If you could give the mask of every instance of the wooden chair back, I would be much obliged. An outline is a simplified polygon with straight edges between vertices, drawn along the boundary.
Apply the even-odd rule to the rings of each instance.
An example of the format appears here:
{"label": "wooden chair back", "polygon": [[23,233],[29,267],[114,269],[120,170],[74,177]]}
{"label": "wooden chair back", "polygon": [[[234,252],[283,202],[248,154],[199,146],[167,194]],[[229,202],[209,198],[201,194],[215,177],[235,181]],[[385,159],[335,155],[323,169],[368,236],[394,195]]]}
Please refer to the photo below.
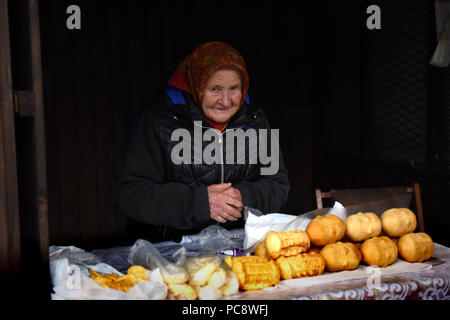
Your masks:
{"label": "wooden chair back", "polygon": [[[406,187],[382,188],[360,189],[350,189],[345,191],[350,191],[354,190],[357,194],[359,190],[370,190],[373,195],[378,193],[381,197],[384,193],[385,195],[392,194],[411,194],[412,196],[411,202],[413,210],[416,214],[418,223],[418,227],[419,231],[424,232],[424,225],[422,204],[421,197],[421,193],[419,183],[415,182],[410,186]],[[323,200],[326,199],[336,200],[334,195],[341,190],[331,189],[330,191],[324,192],[319,188],[315,189],[316,203],[318,209],[323,208]],[[358,203],[363,203],[368,200],[361,196]],[[353,199],[349,200],[354,202],[350,204],[358,204],[357,200]],[[343,203],[344,206],[351,205],[348,203]],[[361,192],[360,194],[362,195],[365,193]]]}

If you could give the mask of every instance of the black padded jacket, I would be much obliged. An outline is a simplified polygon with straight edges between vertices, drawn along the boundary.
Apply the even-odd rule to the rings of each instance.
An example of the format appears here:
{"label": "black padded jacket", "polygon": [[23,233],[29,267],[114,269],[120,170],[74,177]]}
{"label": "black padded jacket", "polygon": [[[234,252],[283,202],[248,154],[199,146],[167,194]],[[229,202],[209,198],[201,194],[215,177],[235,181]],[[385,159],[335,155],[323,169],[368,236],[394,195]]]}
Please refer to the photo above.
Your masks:
{"label": "black padded jacket", "polygon": [[[194,146],[194,134],[203,133],[210,128],[203,113],[188,94],[184,94],[186,104],[175,104],[166,94],[162,94],[156,101],[143,109],[140,114],[126,152],[123,169],[118,179],[118,207],[129,217],[129,238],[144,238],[154,242],[168,240],[180,241],[182,235],[195,233],[205,227],[217,222],[210,218],[210,212],[207,189],[207,185],[229,182],[241,192],[244,206],[258,209],[264,213],[277,212],[288,197],[289,185],[287,170],[283,162],[281,152],[279,152],[279,171],[272,175],[261,175],[260,170],[263,166],[258,159],[257,163],[249,163],[250,154],[259,151],[245,139],[245,159],[243,153],[235,152],[234,161],[227,161],[227,144],[233,139],[228,139],[227,132],[238,127],[245,131],[253,128],[257,134],[259,129],[270,129],[267,119],[261,107],[245,103],[229,122],[223,134],[215,131],[221,148],[218,155],[213,152],[212,154],[222,159],[221,163],[205,164],[203,160],[199,164],[194,164],[194,156],[196,152],[201,154],[212,141],[202,141],[201,150]],[[172,150],[181,140],[172,141],[171,136],[175,129],[185,129],[185,133],[189,132],[192,141],[191,164],[175,164],[172,160]],[[228,222],[221,225],[228,229],[244,226],[242,218],[235,222]],[[270,149],[270,134],[268,140]]]}

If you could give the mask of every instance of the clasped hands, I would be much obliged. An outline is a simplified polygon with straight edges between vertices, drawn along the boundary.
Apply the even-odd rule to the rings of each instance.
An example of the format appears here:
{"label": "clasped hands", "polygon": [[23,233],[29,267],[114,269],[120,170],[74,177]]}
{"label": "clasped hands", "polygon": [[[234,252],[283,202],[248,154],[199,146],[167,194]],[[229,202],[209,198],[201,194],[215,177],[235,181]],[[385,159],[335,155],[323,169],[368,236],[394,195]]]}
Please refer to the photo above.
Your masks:
{"label": "clasped hands", "polygon": [[238,220],[241,216],[241,212],[243,205],[242,198],[241,194],[239,190],[233,187],[231,183],[224,183],[220,184],[214,184],[207,187],[208,192],[208,196],[210,208],[210,217],[220,223],[224,223],[228,221],[234,221]]}

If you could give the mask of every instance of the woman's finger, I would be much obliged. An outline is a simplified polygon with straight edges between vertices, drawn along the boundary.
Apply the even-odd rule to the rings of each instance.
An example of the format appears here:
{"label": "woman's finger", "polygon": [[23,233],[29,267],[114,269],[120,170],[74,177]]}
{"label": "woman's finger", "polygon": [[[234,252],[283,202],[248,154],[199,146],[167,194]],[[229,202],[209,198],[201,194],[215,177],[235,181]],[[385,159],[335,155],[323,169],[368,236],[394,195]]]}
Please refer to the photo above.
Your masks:
{"label": "woman's finger", "polygon": [[220,216],[218,216],[216,220],[217,221],[220,223],[226,223],[227,221],[228,220]]}
{"label": "woman's finger", "polygon": [[235,198],[228,196],[227,196],[225,200],[225,203],[232,207],[236,208],[236,211],[239,212],[239,218],[240,216],[240,210],[241,210],[243,206],[242,201],[240,201]]}
{"label": "woman's finger", "polygon": [[211,218],[219,222],[220,223],[225,223],[227,220],[223,217],[221,216],[221,212],[220,212],[216,210],[212,215],[211,213]]}
{"label": "woman's finger", "polygon": [[227,220],[232,220],[234,221],[241,217],[241,211],[232,206],[228,205],[226,205],[223,209],[223,214],[221,214],[223,217],[229,219]]}

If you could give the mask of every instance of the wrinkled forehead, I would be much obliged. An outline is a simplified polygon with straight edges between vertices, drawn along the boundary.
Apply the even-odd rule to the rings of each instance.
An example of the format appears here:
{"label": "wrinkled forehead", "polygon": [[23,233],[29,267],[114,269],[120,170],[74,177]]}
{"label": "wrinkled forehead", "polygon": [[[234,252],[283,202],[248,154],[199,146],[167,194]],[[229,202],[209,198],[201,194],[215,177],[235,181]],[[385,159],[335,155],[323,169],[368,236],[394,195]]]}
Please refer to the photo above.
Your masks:
{"label": "wrinkled forehead", "polygon": [[213,83],[221,83],[225,81],[229,81],[233,82],[230,84],[235,85],[237,84],[241,85],[243,81],[243,76],[240,70],[234,67],[230,66],[227,66],[219,68],[210,75],[206,82],[207,85]]}

